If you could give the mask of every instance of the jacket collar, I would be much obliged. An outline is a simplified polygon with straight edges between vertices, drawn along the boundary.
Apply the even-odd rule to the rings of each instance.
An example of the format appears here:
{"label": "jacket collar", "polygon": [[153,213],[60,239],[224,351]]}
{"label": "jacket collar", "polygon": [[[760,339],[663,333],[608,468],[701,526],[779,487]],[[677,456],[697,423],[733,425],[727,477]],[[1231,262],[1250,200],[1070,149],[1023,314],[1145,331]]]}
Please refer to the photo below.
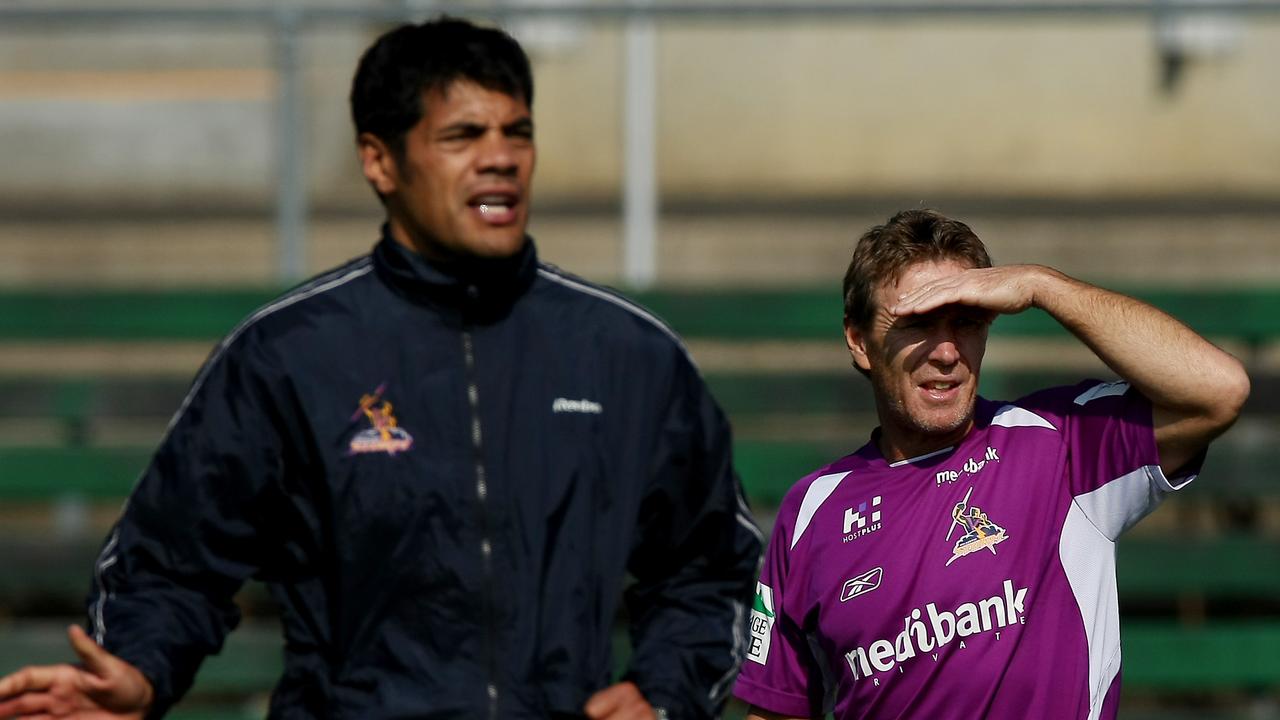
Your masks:
{"label": "jacket collar", "polygon": [[526,292],[536,276],[537,256],[532,238],[527,237],[523,248],[511,258],[476,259],[455,265],[443,266],[432,262],[403,246],[392,237],[388,225],[383,224],[381,238],[373,252],[374,264],[383,278],[398,292],[412,300],[459,311],[465,318],[479,321],[492,320],[504,316],[517,299]]}

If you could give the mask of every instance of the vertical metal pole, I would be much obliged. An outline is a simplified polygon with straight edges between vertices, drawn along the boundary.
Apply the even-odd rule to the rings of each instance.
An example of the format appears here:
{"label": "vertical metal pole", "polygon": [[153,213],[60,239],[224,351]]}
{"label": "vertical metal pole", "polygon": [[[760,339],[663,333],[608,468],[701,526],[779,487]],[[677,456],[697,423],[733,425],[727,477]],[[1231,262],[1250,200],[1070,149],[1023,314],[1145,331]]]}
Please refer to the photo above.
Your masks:
{"label": "vertical metal pole", "polygon": [[623,218],[624,222],[623,275],[624,283],[632,288],[643,289],[652,286],[656,279],[657,267],[657,231],[658,209],[656,166],[656,129],[657,107],[656,76],[656,29],[652,15],[633,14],[626,20],[623,118],[624,156]]}
{"label": "vertical metal pole", "polygon": [[275,33],[277,84],[276,113],[276,190],[277,278],[287,283],[301,279],[306,273],[306,241],[307,199],[305,172],[305,142],[302,79],[300,52],[301,11],[295,3],[288,3],[277,9]]}

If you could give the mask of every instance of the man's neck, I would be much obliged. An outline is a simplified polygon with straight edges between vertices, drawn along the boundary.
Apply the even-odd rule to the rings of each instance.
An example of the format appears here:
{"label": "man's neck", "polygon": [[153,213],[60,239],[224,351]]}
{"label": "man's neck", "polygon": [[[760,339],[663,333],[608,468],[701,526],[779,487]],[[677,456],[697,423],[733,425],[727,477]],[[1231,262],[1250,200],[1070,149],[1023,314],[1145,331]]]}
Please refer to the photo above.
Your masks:
{"label": "man's neck", "polygon": [[890,427],[887,423],[882,425],[876,435],[876,443],[882,457],[890,463],[894,463],[921,457],[951,448],[961,443],[973,428],[973,422],[971,418],[963,427],[953,432],[942,434],[931,434],[920,431],[904,431]]}

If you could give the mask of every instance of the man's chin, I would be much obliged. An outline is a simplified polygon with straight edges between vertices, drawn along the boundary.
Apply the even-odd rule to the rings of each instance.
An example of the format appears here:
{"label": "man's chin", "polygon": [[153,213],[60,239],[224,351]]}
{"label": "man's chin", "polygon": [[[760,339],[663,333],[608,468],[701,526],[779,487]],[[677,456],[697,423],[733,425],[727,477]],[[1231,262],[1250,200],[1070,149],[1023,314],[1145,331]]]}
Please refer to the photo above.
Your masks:
{"label": "man's chin", "polygon": [[493,263],[511,259],[518,256],[523,247],[525,242],[523,238],[519,240],[497,242],[487,239],[483,241],[473,239],[460,247],[449,248],[432,259],[443,264],[458,266],[486,266]]}
{"label": "man's chin", "polygon": [[479,258],[498,259],[510,257],[520,253],[528,239],[522,228],[521,230],[508,233],[498,234],[490,233],[481,235],[471,248],[474,255]]}
{"label": "man's chin", "polygon": [[963,406],[959,406],[945,409],[932,409],[915,413],[911,419],[921,433],[932,436],[941,437],[962,433],[972,422],[974,407],[973,403],[968,403]]}

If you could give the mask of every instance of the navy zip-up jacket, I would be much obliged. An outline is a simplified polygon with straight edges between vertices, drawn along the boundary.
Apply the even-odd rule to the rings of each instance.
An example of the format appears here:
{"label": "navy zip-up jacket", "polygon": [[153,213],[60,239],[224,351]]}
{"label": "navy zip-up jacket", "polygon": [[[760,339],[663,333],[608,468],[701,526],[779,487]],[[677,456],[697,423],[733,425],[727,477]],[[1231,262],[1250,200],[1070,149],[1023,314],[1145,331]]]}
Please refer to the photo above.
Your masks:
{"label": "navy zip-up jacket", "polygon": [[264,579],[283,613],[285,670],[270,700],[272,718],[536,718],[579,715],[588,696],[613,682],[610,641],[623,585],[633,645],[627,678],[671,718],[703,718],[718,714],[744,654],[744,604],[751,596],[761,543],[731,465],[729,428],[677,337],[653,316],[615,294],[538,262],[531,240],[518,256],[443,272],[389,238],[385,233],[371,254],[301,286],[250,316],[224,339],[204,365],[104,546],[89,601],[91,627],[105,648],[139,668],[155,686],[154,717],[162,714],[186,692],[203,657],[216,652],[240,617],[231,599],[247,578]]}

